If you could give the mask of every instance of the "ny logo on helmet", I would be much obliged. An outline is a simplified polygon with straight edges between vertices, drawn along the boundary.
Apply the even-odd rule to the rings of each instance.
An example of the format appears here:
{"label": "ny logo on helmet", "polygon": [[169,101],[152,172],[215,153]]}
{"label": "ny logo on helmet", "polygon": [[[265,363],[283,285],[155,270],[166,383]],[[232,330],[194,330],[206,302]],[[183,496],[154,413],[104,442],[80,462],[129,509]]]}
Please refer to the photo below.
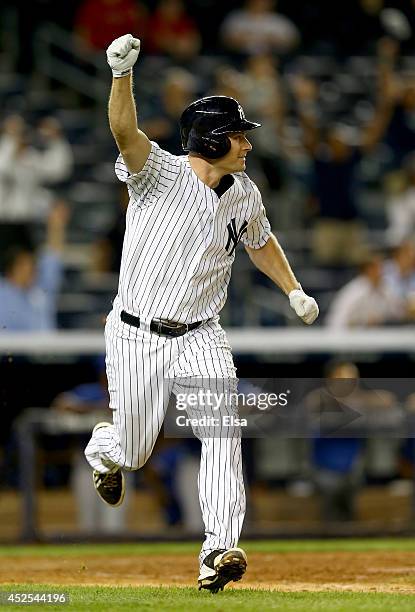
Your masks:
{"label": "ny logo on helmet", "polygon": [[247,228],[248,224],[245,219],[238,231],[236,225],[236,219],[232,218],[230,222],[229,222],[227,226],[228,234],[228,239],[225,248],[229,256],[231,256],[235,250],[238,243],[243,234],[247,232]]}

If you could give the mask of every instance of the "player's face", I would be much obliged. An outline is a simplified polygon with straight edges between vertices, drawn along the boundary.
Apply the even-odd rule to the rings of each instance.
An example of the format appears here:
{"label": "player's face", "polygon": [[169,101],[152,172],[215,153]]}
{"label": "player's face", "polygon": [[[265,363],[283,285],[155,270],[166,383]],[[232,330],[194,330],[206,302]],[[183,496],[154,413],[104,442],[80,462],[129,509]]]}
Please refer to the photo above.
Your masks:
{"label": "player's face", "polygon": [[228,135],[231,145],[231,149],[223,159],[223,160],[229,168],[229,172],[236,172],[245,170],[247,154],[252,150],[252,146],[247,138],[245,132],[239,133],[232,133]]}

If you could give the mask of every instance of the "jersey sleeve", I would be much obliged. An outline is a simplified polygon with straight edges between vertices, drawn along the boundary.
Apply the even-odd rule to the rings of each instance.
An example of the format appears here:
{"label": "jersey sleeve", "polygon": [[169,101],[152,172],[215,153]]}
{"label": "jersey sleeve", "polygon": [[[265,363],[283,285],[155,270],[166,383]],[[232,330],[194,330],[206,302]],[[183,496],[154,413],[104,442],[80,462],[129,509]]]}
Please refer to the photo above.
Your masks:
{"label": "jersey sleeve", "polygon": [[115,172],[118,179],[126,184],[131,202],[141,206],[151,204],[154,199],[168,188],[170,183],[175,180],[179,171],[175,156],[160,148],[157,143],[151,141],[151,150],[143,169],[137,173],[131,174],[126,165],[121,154],[118,157],[115,164]]}
{"label": "jersey sleeve", "polygon": [[255,249],[259,249],[265,245],[269,238],[271,233],[271,226],[266,214],[265,208],[263,204],[261,195],[257,187],[252,182],[253,190],[252,192],[248,197],[253,200],[252,215],[247,227],[247,231],[242,235],[241,240],[245,246]]}

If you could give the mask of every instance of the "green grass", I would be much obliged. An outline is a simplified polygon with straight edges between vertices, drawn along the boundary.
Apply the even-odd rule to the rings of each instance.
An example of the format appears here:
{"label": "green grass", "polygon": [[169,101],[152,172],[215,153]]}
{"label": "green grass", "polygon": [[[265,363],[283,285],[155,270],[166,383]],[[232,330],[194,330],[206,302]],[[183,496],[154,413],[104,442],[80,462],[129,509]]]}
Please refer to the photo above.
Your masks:
{"label": "green grass", "polygon": [[[270,591],[246,589],[225,591],[214,596],[206,592],[199,592],[195,589],[187,588],[168,588],[146,587],[134,588],[88,587],[65,587],[61,590],[69,594],[71,602],[57,607],[38,604],[30,606],[8,605],[0,605],[1,610],[31,609],[42,610],[75,610],[81,612],[85,610],[95,610],[100,611],[108,609],[115,612],[119,610],[140,610],[174,611],[181,612],[185,610],[206,612],[235,610],[239,612],[264,612],[271,610],[305,612],[322,611],[326,612],[387,611],[413,612],[415,603],[415,597],[408,595],[396,595],[372,593],[310,593],[306,592],[290,593],[279,593]],[[12,589],[16,592],[50,591],[55,593],[60,590],[55,586],[46,585],[36,589],[31,585],[2,585],[1,591]]]}
{"label": "green grass", "polygon": [[[194,611],[224,612],[229,610],[263,612],[273,610],[306,612],[321,611],[335,612],[376,611],[388,612],[398,610],[403,612],[415,610],[415,595],[367,592],[363,593],[339,591],[281,593],[269,590],[229,589],[215,596],[205,591],[199,593],[195,588],[179,587],[109,587],[67,586],[23,584],[1,584],[0,591],[29,592],[65,592],[70,594],[70,603],[59,606],[36,604],[30,606],[0,605],[0,611],[22,609],[51,610],[110,610],[114,612],[121,610]],[[7,557],[12,565],[15,557],[55,557],[61,560],[69,557],[96,555],[106,559],[114,555],[131,556],[133,565],[135,556],[157,554],[198,554],[200,546],[196,543],[132,543],[128,544],[93,544],[0,546],[0,556]],[[385,539],[364,539],[269,541],[240,542],[248,553],[330,552],[345,551],[357,552],[380,551],[415,551],[415,539],[405,538],[389,538]]]}
{"label": "green grass", "polygon": [[[0,556],[14,557],[35,556],[77,556],[81,554],[90,555],[100,555],[107,556],[114,554],[128,556],[171,553],[169,554],[198,554],[200,546],[196,543],[176,543],[139,543],[117,544],[92,544],[42,545],[0,546]],[[378,551],[415,551],[415,538],[397,538],[382,539],[347,539],[325,540],[287,540],[241,541],[240,545],[248,552],[287,553],[292,552],[325,552],[348,551],[355,552]]]}

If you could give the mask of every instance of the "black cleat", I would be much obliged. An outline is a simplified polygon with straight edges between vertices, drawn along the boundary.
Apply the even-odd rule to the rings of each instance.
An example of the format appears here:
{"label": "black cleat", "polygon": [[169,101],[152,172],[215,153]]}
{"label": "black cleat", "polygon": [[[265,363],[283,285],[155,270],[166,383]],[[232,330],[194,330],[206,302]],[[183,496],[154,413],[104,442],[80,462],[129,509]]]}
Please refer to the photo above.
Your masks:
{"label": "black cleat", "polygon": [[245,552],[240,548],[234,548],[226,550],[218,550],[211,553],[204,560],[198,582],[199,590],[206,589],[215,594],[223,590],[225,585],[231,581],[239,581],[242,577],[246,570],[247,564],[247,557]]}
{"label": "black cleat", "polygon": [[120,468],[115,471],[116,472],[101,473],[96,470],[93,473],[94,486],[101,499],[112,507],[120,506],[123,501],[125,493],[125,483],[124,476]]}

